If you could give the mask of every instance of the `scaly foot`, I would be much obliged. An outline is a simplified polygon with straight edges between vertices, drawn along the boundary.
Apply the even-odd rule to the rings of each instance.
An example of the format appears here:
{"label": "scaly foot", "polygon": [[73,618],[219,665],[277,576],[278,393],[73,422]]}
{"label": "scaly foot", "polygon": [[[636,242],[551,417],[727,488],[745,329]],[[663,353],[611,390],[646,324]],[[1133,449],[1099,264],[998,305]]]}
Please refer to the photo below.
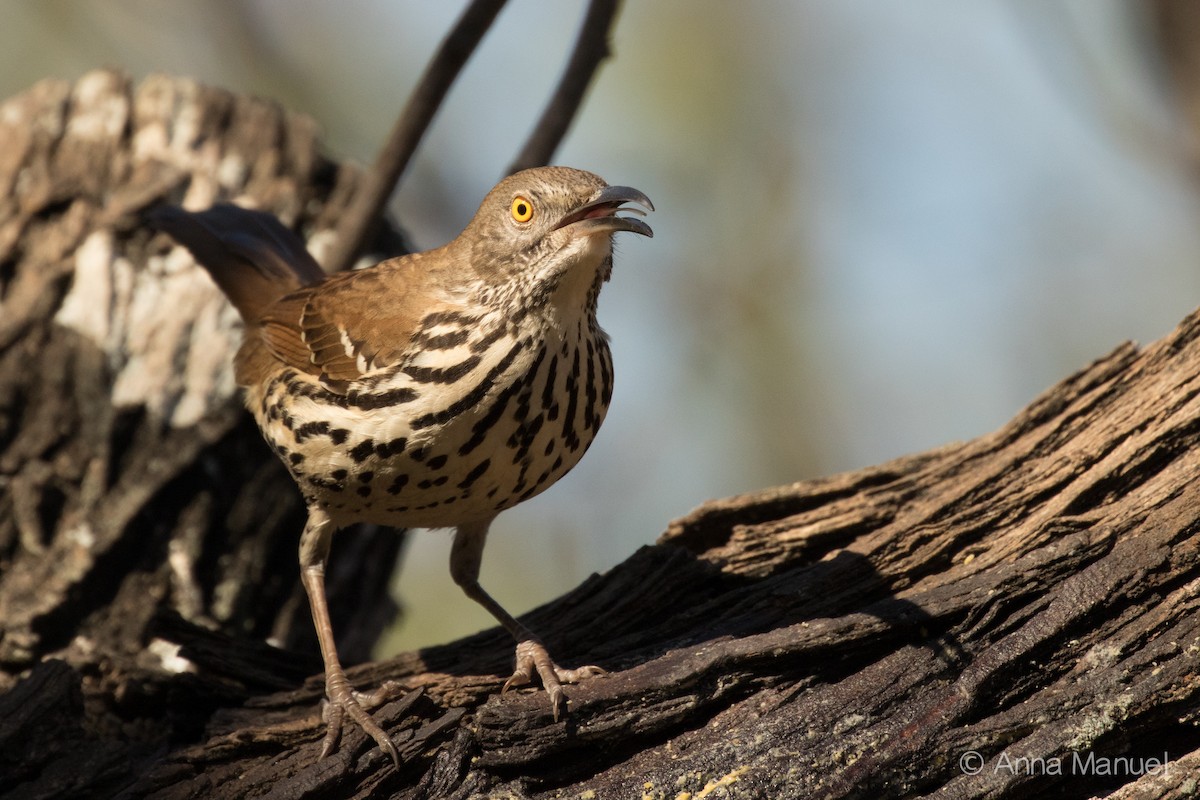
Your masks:
{"label": "scaly foot", "polygon": [[336,673],[327,677],[326,686],[327,702],[323,710],[323,717],[326,723],[326,731],[320,755],[322,759],[336,751],[340,738],[343,720],[347,715],[367,733],[392,760],[396,767],[400,766],[399,754],[389,736],[371,717],[367,709],[372,709],[391,699],[404,690],[402,686],[392,681],[387,681],[371,692],[360,692],[350,687],[344,673]]}
{"label": "scaly foot", "polygon": [[516,649],[516,667],[512,676],[507,680],[502,688],[502,693],[512,688],[528,685],[532,681],[535,671],[549,696],[554,720],[558,721],[566,706],[566,699],[561,683],[576,683],[588,677],[608,674],[602,668],[590,665],[574,669],[565,669],[558,667],[550,657],[544,645],[537,639],[529,638],[519,642]]}

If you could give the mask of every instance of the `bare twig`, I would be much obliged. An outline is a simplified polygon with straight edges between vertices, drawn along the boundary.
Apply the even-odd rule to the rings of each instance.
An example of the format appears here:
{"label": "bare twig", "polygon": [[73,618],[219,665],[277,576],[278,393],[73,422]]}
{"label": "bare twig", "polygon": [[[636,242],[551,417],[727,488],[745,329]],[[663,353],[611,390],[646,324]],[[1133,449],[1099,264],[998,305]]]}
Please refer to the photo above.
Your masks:
{"label": "bare twig", "polygon": [[580,105],[587,89],[601,62],[610,55],[609,35],[619,9],[620,0],[592,0],[589,7],[571,57],[563,76],[537,125],[517,157],[509,167],[509,174],[527,168],[547,164],[564,136]]}
{"label": "bare twig", "polygon": [[396,123],[370,174],[366,178],[339,225],[337,240],[324,266],[328,273],[349,269],[377,225],[383,208],[451,85],[504,5],[506,0],[473,0],[442,43]]}

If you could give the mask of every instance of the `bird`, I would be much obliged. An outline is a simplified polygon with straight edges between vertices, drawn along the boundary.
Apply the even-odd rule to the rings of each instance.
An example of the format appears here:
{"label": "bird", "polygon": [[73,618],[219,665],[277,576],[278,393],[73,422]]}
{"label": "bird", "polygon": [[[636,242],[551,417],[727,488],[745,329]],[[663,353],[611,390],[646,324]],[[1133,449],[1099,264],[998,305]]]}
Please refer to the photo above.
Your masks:
{"label": "bird", "polygon": [[553,165],[524,170],[502,179],[486,196],[463,231],[446,245],[330,276],[324,273],[298,236],[271,214],[223,202],[199,213],[164,204],[151,210],[148,222],[188,249],[236,308],[244,322],[243,339],[234,359],[235,376],[262,434],[289,471],[303,495],[308,517],[299,542],[300,569],[323,659],[327,701],[321,759],[336,751],[345,717],[358,724],[399,766],[398,751],[368,710],[377,698],[351,688],[338,655],[325,594],[324,575],[333,533],[353,523],[371,523],[400,528],[453,528],[449,573],[465,594],[485,608],[516,640],[515,668],[502,689],[541,681],[556,721],[567,705],[563,686],[605,672],[593,665],[567,669],[556,664],[540,639],[504,609],[478,582],[488,528],[498,514],[544,491],[580,461],[605,417],[613,391],[613,363],[607,336],[597,322],[598,295],[612,272],[614,233],[654,234],[642,217],[655,208],[645,193],[627,186],[610,185],[592,172]]}

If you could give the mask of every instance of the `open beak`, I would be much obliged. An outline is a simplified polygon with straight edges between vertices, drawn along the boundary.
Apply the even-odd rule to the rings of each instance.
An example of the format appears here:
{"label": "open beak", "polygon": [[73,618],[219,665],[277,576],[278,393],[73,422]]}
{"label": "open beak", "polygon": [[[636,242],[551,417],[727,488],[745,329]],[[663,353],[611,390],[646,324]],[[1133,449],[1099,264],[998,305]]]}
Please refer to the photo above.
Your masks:
{"label": "open beak", "polygon": [[[635,188],[624,186],[607,186],[588,202],[567,215],[556,225],[555,230],[570,226],[573,232],[583,235],[620,231],[629,231],[649,237],[654,236],[651,227],[640,219],[626,216],[617,216],[617,211],[626,211],[642,216],[655,207],[645,194]],[[624,207],[623,203],[634,203],[642,207]]]}

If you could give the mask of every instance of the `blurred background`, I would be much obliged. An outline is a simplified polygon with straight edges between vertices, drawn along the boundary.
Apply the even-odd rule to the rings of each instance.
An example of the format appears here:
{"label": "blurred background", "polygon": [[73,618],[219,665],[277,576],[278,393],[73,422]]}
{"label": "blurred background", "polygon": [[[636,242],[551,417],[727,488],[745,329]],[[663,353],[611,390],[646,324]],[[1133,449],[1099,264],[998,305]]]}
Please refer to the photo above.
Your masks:
{"label": "blurred background", "polygon": [[[1058,380],[1126,340],[1153,342],[1200,303],[1200,210],[1189,81],[1197,28],[1191,2],[912,0],[906,3],[663,0],[626,3],[616,24],[613,49],[556,160],[644,190],[656,203],[653,240],[620,236],[615,274],[601,301],[601,323],[611,333],[618,380],[605,428],[581,465],[550,491],[498,518],[484,562],[483,583],[514,613],[542,603],[655,539],[670,519],[711,498],[850,469],[989,432]],[[93,67],[119,66],[136,78],[163,71],[270,98],[318,120],[331,155],[370,163],[431,54],[464,5],[413,0],[9,0],[0,32],[0,96],[9,97],[45,77],[73,79]],[[583,15],[584,1],[512,0],[466,68],[393,199],[392,209],[420,250],[441,244],[459,231],[522,144],[559,76]],[[448,578],[449,535],[439,532],[414,535],[396,586],[407,616],[379,654],[447,640],[494,624]]]}

